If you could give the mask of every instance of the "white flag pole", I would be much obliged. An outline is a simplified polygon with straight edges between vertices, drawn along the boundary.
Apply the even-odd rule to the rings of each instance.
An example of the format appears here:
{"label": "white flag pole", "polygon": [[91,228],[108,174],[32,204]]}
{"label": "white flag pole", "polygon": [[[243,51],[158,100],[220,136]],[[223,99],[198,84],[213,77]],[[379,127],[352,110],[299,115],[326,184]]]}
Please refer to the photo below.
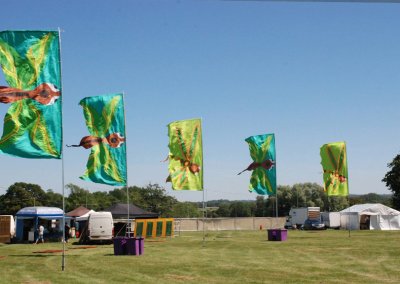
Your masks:
{"label": "white flag pole", "polygon": [[126,231],[125,235],[129,237],[131,236],[131,231],[127,232],[127,230],[131,230],[130,219],[130,206],[128,180],[128,167],[127,140],[126,118],[125,105],[124,99],[125,95],[125,92],[122,93],[122,97],[124,116],[124,126],[125,134],[124,132],[125,138],[125,152],[126,172],[126,182],[127,202],[127,220]]}
{"label": "white flag pole", "polygon": [[[63,272],[65,269],[65,216],[65,188],[64,167],[64,156],[63,135],[63,128],[61,124],[61,149],[62,177],[62,209],[63,211],[62,228],[62,261],[61,267]],[[62,101],[63,97],[62,84],[62,78],[61,57],[61,32],[60,28],[58,28],[59,42],[59,47],[58,51],[59,51],[60,84],[59,88],[61,93],[60,99],[61,105],[61,121],[63,118],[63,105]]]}

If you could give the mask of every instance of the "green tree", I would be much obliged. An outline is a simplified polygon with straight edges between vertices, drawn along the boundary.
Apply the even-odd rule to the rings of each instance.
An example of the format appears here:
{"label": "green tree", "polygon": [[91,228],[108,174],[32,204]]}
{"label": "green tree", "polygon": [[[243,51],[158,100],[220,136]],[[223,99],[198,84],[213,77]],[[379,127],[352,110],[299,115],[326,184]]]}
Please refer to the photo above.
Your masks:
{"label": "green tree", "polygon": [[92,201],[92,197],[90,192],[76,185],[72,184],[67,184],[66,187],[70,192],[69,196],[66,200],[66,212],[70,211],[80,206],[84,206],[89,208],[90,209],[96,210],[98,208],[94,208],[91,206],[93,202]]}
{"label": "green tree", "polygon": [[219,207],[215,212],[214,216],[217,217],[229,217],[230,215],[230,203],[229,201],[225,201],[225,202],[218,204],[218,208]]}
{"label": "green tree", "polygon": [[6,194],[1,197],[0,204],[0,210],[1,214],[9,214],[14,215],[21,209],[25,207],[36,206],[41,206],[46,205],[46,194],[43,190],[39,185],[21,182],[17,182],[10,186],[7,190]]}
{"label": "green tree", "polygon": [[101,211],[113,205],[114,204],[112,198],[107,192],[97,191],[90,194],[89,202],[90,202],[88,206],[92,209],[96,211]]}
{"label": "green tree", "polygon": [[251,203],[249,202],[240,201],[236,201],[230,204],[230,217],[250,217],[252,216],[251,207]]}
{"label": "green tree", "polygon": [[196,204],[191,202],[179,202],[175,204],[174,204],[172,209],[171,216],[175,218],[195,218],[203,216]]}
{"label": "green tree", "polygon": [[386,185],[393,194],[392,199],[392,205],[394,209],[400,210],[400,154],[399,154],[387,165],[390,169],[386,174],[382,181],[386,183]]}
{"label": "green tree", "polygon": [[349,207],[349,202],[347,197],[345,196],[330,196],[329,199],[328,206],[327,208],[325,207],[324,211],[335,212],[337,212]]}
{"label": "green tree", "polygon": [[51,189],[48,189],[46,193],[46,200],[44,205],[51,207],[55,207],[62,208],[62,201],[63,197],[62,194],[56,193]]}
{"label": "green tree", "polygon": [[[173,207],[178,201],[173,197],[168,195],[165,189],[157,184],[151,184],[151,183],[144,187],[140,187],[134,186],[128,188],[129,194],[129,202],[134,204],[148,211],[160,214],[160,216],[165,217],[170,217],[173,212]],[[109,202],[116,203],[127,203],[127,197],[126,188],[121,188],[119,189],[115,189],[109,192],[110,198]]]}
{"label": "green tree", "polygon": [[255,207],[255,211],[254,215],[257,217],[261,217],[265,216],[265,203],[264,196],[260,195],[256,197]]}

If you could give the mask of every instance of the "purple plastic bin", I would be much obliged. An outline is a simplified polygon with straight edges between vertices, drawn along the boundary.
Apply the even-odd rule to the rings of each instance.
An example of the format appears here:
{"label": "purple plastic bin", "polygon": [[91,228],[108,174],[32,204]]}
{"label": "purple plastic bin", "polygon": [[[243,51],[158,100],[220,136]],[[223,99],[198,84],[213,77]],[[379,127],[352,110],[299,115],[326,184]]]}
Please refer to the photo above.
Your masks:
{"label": "purple plastic bin", "polygon": [[127,241],[128,243],[127,238],[123,237],[116,237],[113,239],[114,249],[114,255],[126,255],[127,253],[127,246],[128,248]]}
{"label": "purple plastic bin", "polygon": [[285,229],[268,229],[268,241],[286,241],[287,239],[287,230]]}
{"label": "purple plastic bin", "polygon": [[128,245],[127,254],[130,255],[139,255],[139,240],[135,238],[128,238]]}
{"label": "purple plastic bin", "polygon": [[139,245],[139,253],[140,255],[144,254],[144,238],[137,238]]}

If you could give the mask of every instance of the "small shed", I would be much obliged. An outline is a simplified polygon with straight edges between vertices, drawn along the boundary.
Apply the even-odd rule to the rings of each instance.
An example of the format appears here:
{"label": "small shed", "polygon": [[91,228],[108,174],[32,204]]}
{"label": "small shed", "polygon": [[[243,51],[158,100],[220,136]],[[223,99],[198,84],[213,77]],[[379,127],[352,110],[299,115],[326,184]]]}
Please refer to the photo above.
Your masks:
{"label": "small shed", "polygon": [[70,226],[71,228],[71,236],[74,237],[79,237],[81,234],[86,225],[86,221],[87,221],[90,214],[96,211],[87,208],[83,206],[79,206],[65,215],[72,218]]}
{"label": "small shed", "polygon": [[362,230],[400,230],[400,212],[394,209],[379,203],[368,203],[366,204],[360,204],[354,205],[344,210],[340,211],[341,217],[341,229]]}
{"label": "small shed", "polygon": [[[128,216],[128,204],[124,203],[117,203],[108,208],[103,210],[111,212],[114,220],[114,231],[116,236],[126,235],[126,228]],[[135,222],[132,222],[132,219],[152,219],[160,217],[157,213],[150,212],[143,209],[133,204],[129,204],[129,219],[131,222],[131,229],[135,231]]]}
{"label": "small shed", "polygon": [[83,206],[80,206],[71,211],[67,213],[66,212],[66,216],[73,217],[80,217],[86,214],[90,211],[91,211],[91,210]]}
{"label": "small shed", "polygon": [[33,242],[37,237],[37,233],[39,225],[43,225],[45,229],[44,236],[46,238],[57,238],[62,236],[62,228],[61,221],[64,217],[64,213],[62,209],[54,207],[43,207],[40,206],[36,207],[26,207],[19,210],[16,214],[16,239],[19,241],[29,241]]}

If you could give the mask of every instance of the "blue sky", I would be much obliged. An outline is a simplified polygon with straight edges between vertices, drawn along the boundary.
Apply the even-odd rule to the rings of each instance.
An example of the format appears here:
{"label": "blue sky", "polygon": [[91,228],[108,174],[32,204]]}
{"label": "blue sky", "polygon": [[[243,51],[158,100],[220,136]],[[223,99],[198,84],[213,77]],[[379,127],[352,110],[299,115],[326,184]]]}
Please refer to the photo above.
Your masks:
{"label": "blue sky", "polygon": [[[127,123],[128,174],[129,184],[143,186],[149,183],[159,183],[180,200],[202,200],[202,192],[175,192],[164,181],[168,174],[166,163],[160,163],[168,154],[167,124],[172,121],[199,117],[203,119],[204,175],[207,199],[255,199],[256,194],[247,192],[250,173],[235,175],[251,163],[245,138],[255,134],[275,133],[276,139],[278,184],[285,185],[308,181],[322,184],[319,147],[326,142],[347,141],[350,192],[355,194],[390,193],[381,181],[388,169],[387,165],[400,151],[399,113],[400,68],[400,4],[233,1],[117,1],[40,1],[41,5],[28,1],[8,1],[2,4],[1,30],[33,30],[62,29],[62,55],[64,130],[64,144],[76,144],[87,132],[81,108],[78,104],[83,97],[120,92],[125,92]],[[62,163],[58,160],[32,160],[1,156],[0,195],[14,182],[21,181],[40,184],[45,190],[62,191]],[[64,148],[64,180],[90,190],[111,190],[113,187],[81,181],[78,177],[84,172],[89,151],[78,148]],[[4,117],[7,106],[1,105],[0,116]],[[5,86],[4,77],[1,73],[0,83]]]}

